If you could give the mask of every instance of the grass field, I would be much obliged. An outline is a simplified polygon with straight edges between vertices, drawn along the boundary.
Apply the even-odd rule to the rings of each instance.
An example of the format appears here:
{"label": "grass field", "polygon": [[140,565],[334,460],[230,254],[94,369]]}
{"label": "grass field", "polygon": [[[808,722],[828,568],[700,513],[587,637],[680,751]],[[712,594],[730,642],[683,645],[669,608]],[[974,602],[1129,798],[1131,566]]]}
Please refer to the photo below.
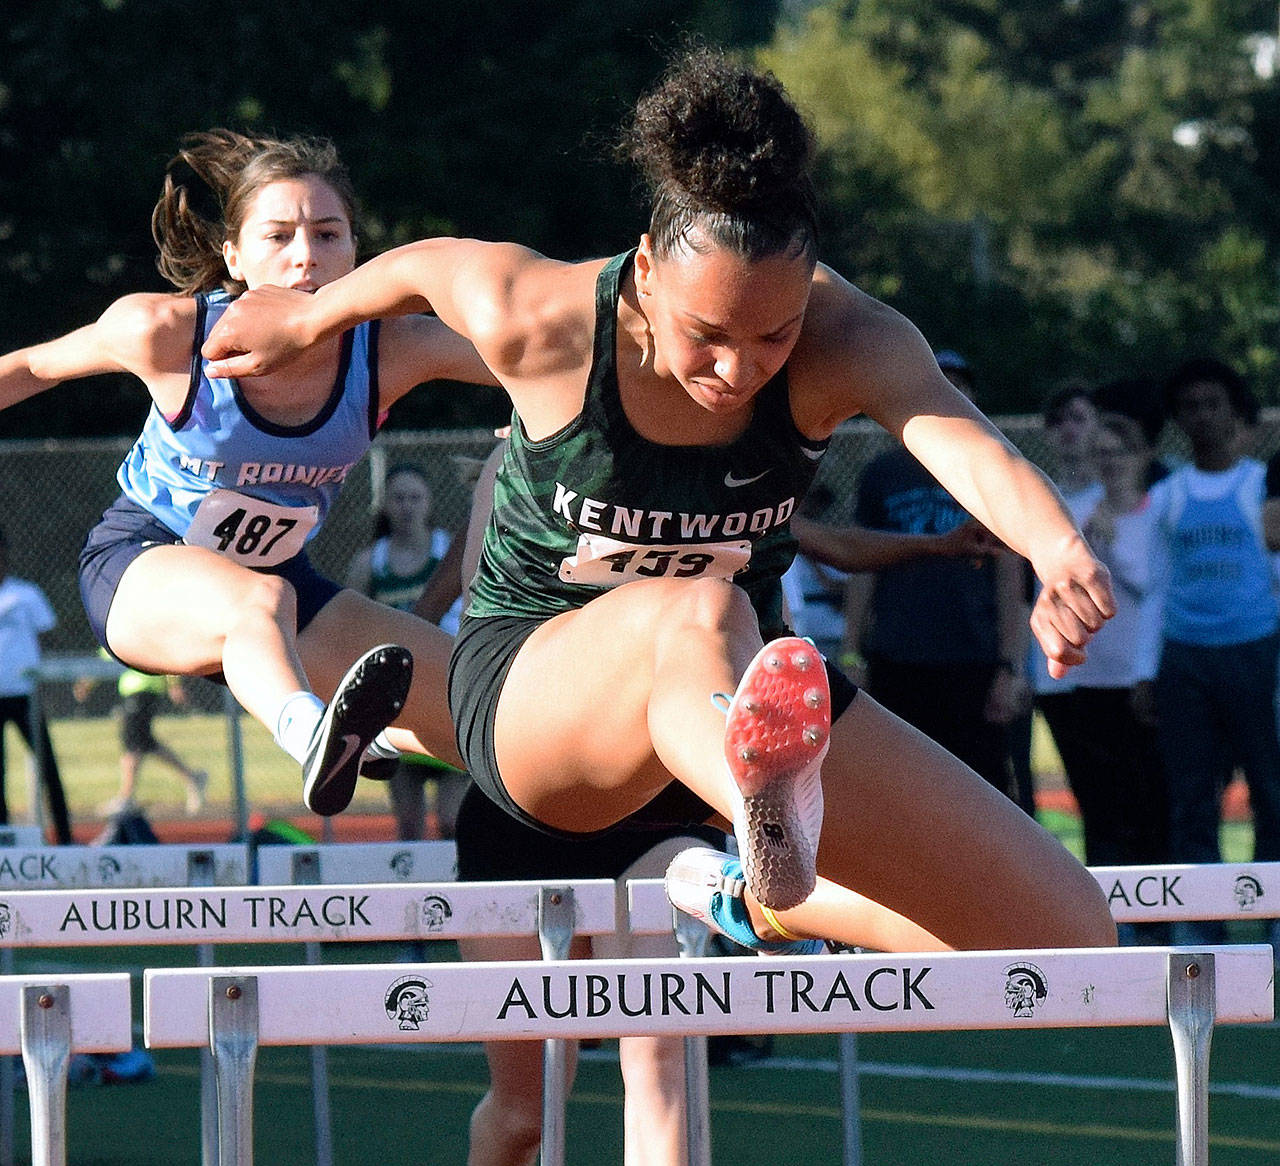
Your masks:
{"label": "grass field", "polygon": [[[1141,1166],[1170,1163],[1174,1155],[1171,1045],[1166,1029],[877,1034],[859,1038],[866,1166],[911,1166],[939,1161],[954,1166]],[[330,1049],[336,1164],[464,1163],[467,1116],[485,1087],[485,1063],[475,1045]],[[778,1037],[771,1058],[756,1065],[712,1070],[712,1151],[717,1162],[742,1166],[809,1166],[840,1161],[840,1124],[834,1037]],[[178,1166],[199,1161],[198,1058],[194,1052],[166,1051],[157,1055],[157,1076],[142,1085],[73,1088],[68,1103],[69,1162],[81,1166]],[[1280,1164],[1280,1028],[1268,1025],[1220,1027],[1214,1037],[1210,1143],[1215,1166]],[[284,1166],[313,1162],[309,1052],[267,1048],[259,1054],[255,1091],[256,1161]],[[580,1067],[568,1117],[569,1166],[621,1162],[621,1086],[611,1041]],[[55,740],[75,818],[87,818],[116,791],[115,724],[98,718],[57,722]],[[247,783],[253,807],[267,813],[297,812],[297,770],[247,717],[244,721]],[[167,717],[156,724],[160,736],[213,773],[209,814],[225,816],[231,799],[221,718]],[[18,951],[17,970],[45,972],[190,964],[194,953],[182,948],[123,948],[112,951]],[[155,821],[181,816],[182,783],[159,768],[144,769],[141,797]],[[300,947],[217,948],[218,964],[302,962]],[[381,961],[399,958],[396,945],[326,945],[326,961]],[[1247,859],[1251,839],[1245,823],[1223,827],[1226,857]],[[1068,814],[1045,814],[1046,823],[1079,851],[1078,822]],[[7,786],[21,816],[25,791],[24,772],[11,751]],[[29,1142],[24,1095],[19,1098],[15,1144],[24,1163]],[[365,783],[359,806],[384,811],[385,791]],[[1247,942],[1263,939],[1258,924],[1233,926],[1232,938]],[[454,945],[440,942],[429,951],[431,960],[456,959]]]}
{"label": "grass field", "polygon": [[[118,789],[118,726],[111,717],[74,717],[53,721],[51,731],[73,822],[79,824],[101,821],[101,809]],[[193,765],[207,769],[211,776],[205,817],[222,820],[231,817],[232,792],[225,718],[206,715],[169,715],[156,718],[155,735]],[[299,767],[272,742],[268,732],[249,716],[241,716],[246,792],[251,809],[269,816],[301,814]],[[151,820],[158,824],[183,817],[185,788],[179,776],[152,758],[143,763],[136,797]],[[28,793],[25,748],[15,729],[7,728],[5,790],[13,821],[28,820]],[[1061,786],[1061,766],[1044,724],[1037,718],[1033,740],[1033,765],[1042,786]],[[1227,821],[1222,826],[1223,857],[1228,861],[1245,861],[1251,856],[1252,832],[1247,823]],[[1047,810],[1040,817],[1078,856],[1082,854],[1079,822],[1075,815]],[[384,814],[388,807],[385,786],[367,781],[359,783],[351,811],[355,813]]]}

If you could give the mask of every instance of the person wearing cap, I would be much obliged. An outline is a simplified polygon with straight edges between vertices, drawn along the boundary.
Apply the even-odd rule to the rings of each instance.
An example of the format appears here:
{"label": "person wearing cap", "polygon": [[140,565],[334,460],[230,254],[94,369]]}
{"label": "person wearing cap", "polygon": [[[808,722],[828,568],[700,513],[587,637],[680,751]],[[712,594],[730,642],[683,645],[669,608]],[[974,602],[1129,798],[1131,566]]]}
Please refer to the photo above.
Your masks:
{"label": "person wearing cap", "polygon": [[[1026,604],[1018,558],[1007,551],[964,557],[923,557],[860,576],[850,588],[847,618],[865,659],[866,688],[877,700],[947,748],[998,789],[1013,796],[1006,726],[1026,706]],[[903,446],[895,446],[872,460],[861,475],[854,521],[873,529],[915,534],[944,534],[971,520],[966,511]],[[942,348],[934,356],[946,378],[973,400],[976,385],[972,367],[959,352]]]}

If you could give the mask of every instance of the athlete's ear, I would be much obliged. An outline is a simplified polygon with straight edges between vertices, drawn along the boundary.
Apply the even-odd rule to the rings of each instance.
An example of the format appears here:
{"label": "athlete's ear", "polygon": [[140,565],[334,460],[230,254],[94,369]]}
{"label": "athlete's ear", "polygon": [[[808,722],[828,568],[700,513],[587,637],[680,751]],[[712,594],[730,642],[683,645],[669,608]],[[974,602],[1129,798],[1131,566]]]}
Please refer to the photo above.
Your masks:
{"label": "athlete's ear", "polygon": [[222,246],[222,254],[230,277],[234,280],[243,282],[243,276],[239,264],[238,250],[235,244],[230,240],[225,240]]}
{"label": "athlete's ear", "polygon": [[636,288],[639,295],[648,297],[652,292],[652,283],[654,276],[654,263],[651,238],[646,232],[640,239],[633,265]]}

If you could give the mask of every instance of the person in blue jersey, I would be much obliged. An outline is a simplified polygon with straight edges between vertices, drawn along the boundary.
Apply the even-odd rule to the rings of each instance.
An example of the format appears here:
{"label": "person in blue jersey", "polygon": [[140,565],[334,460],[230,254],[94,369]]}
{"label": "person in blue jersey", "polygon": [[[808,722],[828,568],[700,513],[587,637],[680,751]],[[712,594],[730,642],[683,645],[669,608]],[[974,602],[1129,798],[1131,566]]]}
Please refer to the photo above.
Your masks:
{"label": "person in blue jersey", "polygon": [[[152,220],[161,270],[178,294],[135,294],[116,301],[94,322],[56,339],[0,356],[0,408],[30,397],[66,380],[106,372],[129,372],[142,381],[153,401],[144,429],[118,471],[121,494],[89,535],[81,555],[80,586],[89,620],[101,644],[127,666],[156,674],[221,675],[235,696],[303,766],[305,802],[319,814],[337,813],[350,802],[364,752],[427,751],[457,763],[443,681],[449,638],[425,623],[323,579],[304,550],[391,404],[417,384],[433,378],[492,379],[470,345],[433,318],[419,316],[357,327],[323,342],[287,371],[246,383],[210,375],[198,352],[210,330],[238,293],[268,284],[307,294],[352,270],[356,260],[355,201],[350,181],[331,142],[302,138],[276,140],[217,130],[191,136],[170,164]],[[222,216],[212,219],[197,208],[215,200]]]}
{"label": "person in blue jersey", "polygon": [[451,662],[450,700],[472,780],[517,819],[571,835],[591,834],[625,819],[731,822],[743,863],[707,849],[688,852],[668,868],[668,892],[678,906],[732,930],[745,920],[759,942],[825,937],[889,951],[964,947],[1081,946],[1114,943],[1115,930],[1098,884],[1058,842],[958,760],[823,666],[813,646],[785,635],[780,578],[795,552],[788,524],[840,422],[865,412],[899,437],[972,515],[1032,563],[1044,585],[1031,624],[1057,671],[1083,661],[1086,641],[1114,610],[1109,579],[1052,487],[942,375],[927,343],[910,322],[819,263],[811,134],[780,83],[709,48],[684,52],[637,107],[626,145],[652,187],[651,220],[636,249],[608,260],[559,263],[516,245],[439,237],[393,249],[308,297],[284,288],[259,288],[233,304],[203,350],[220,375],[270,375],[355,323],[428,308],[474,344],[512,399],[515,414],[481,558]]}
{"label": "person in blue jersey", "polygon": [[[1254,861],[1280,861],[1280,749],[1275,706],[1280,627],[1274,567],[1264,536],[1266,500],[1276,483],[1268,483],[1266,467],[1246,452],[1260,408],[1249,383],[1227,363],[1212,357],[1193,357],[1176,366],[1163,385],[1167,414],[1188,440],[1193,459],[1158,482],[1149,493],[1150,580],[1135,647],[1136,709],[1144,721],[1155,726],[1168,792],[1170,861],[1213,864],[1222,861],[1219,834],[1224,761],[1239,766],[1247,780],[1254,827]],[[1174,940],[1185,943],[1221,942],[1222,923],[1175,924]]]}

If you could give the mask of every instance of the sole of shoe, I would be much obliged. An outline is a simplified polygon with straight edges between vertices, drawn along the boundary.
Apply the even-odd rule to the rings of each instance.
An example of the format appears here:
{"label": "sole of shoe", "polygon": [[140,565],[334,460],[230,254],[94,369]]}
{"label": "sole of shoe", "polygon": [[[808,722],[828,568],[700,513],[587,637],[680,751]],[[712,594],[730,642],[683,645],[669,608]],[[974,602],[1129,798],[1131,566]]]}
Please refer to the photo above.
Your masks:
{"label": "sole of shoe", "polygon": [[800,782],[817,781],[816,770],[829,746],[831,703],[826,670],[819,653],[809,642],[791,636],[767,644],[747,668],[726,714],[725,760],[742,800],[734,822],[748,888],[762,904],[776,911],[797,906],[812,893],[816,880],[817,837],[810,837],[798,797]]}
{"label": "sole of shoe", "polygon": [[354,796],[362,755],[372,740],[399,714],[408,696],[413,670],[412,653],[398,645],[383,645],[367,652],[348,670],[327,707],[319,727],[319,756],[309,755],[304,771],[303,801],[310,811],[329,817],[346,809]]}

